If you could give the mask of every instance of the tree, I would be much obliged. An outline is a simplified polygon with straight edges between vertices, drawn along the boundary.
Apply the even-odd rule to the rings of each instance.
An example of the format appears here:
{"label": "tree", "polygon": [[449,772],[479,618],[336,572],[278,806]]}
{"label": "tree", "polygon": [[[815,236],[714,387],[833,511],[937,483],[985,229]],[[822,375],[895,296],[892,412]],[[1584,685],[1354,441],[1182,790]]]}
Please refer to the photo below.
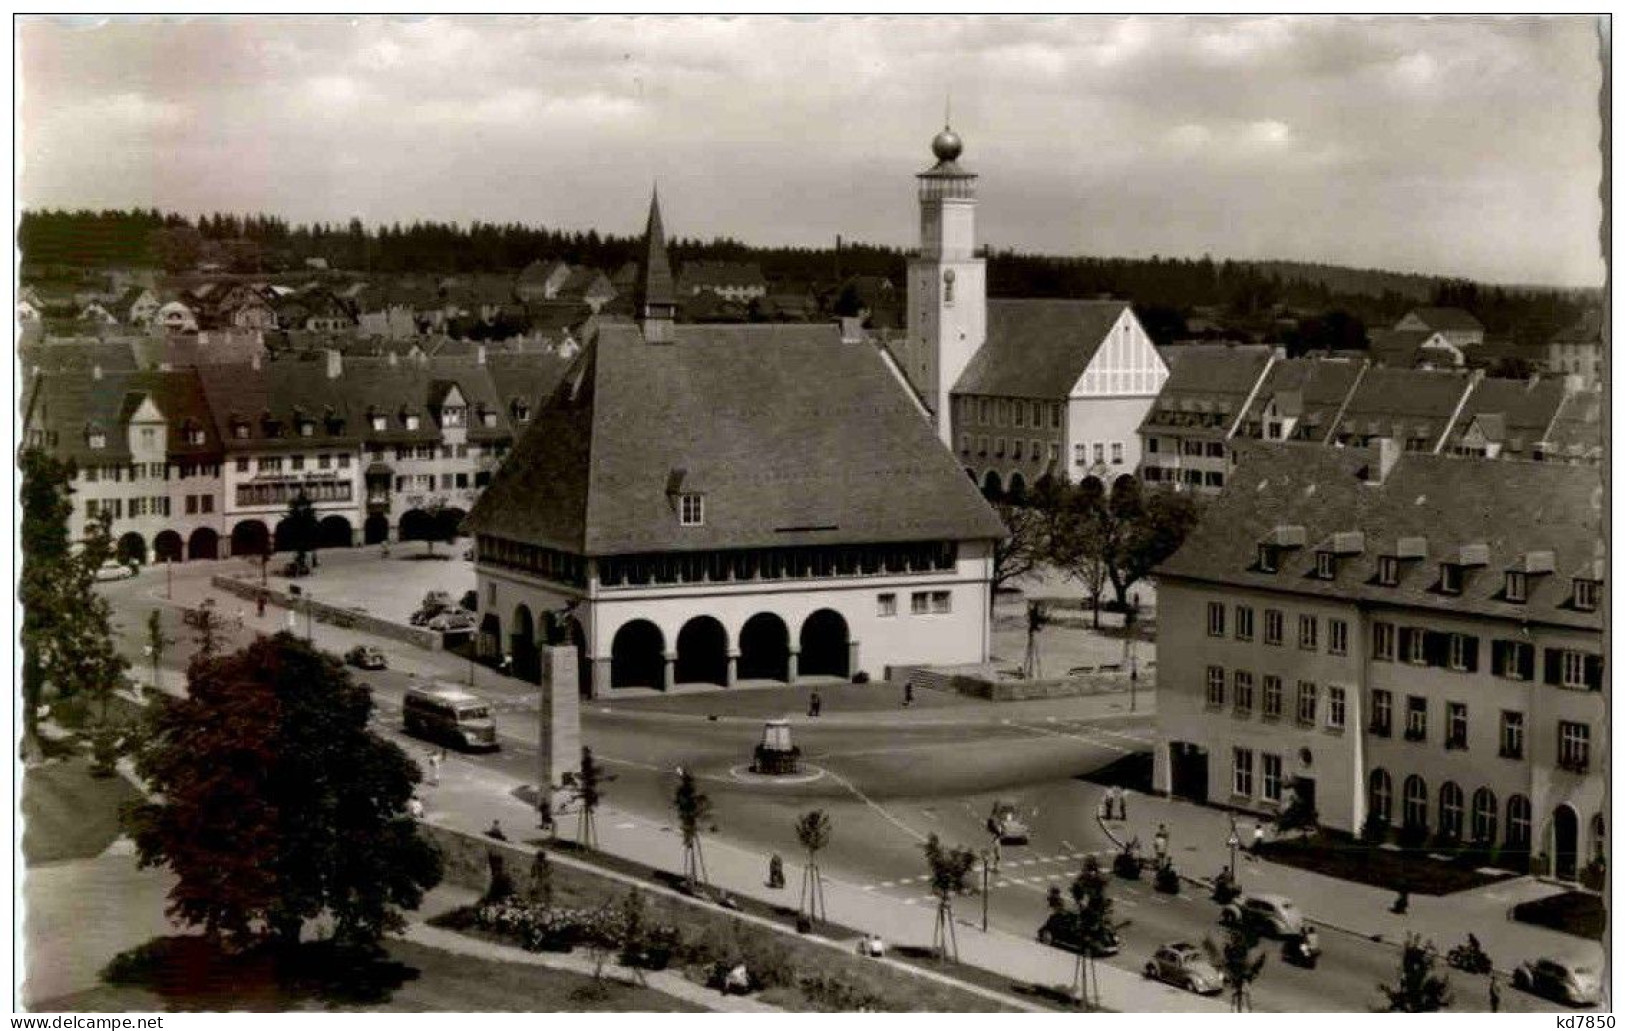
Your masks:
{"label": "tree", "polygon": [[1107,572],[1119,606],[1127,606],[1129,588],[1177,551],[1196,524],[1199,513],[1193,500],[1186,495],[1160,490],[1142,491],[1136,480],[1124,479],[1114,486],[1105,508],[1107,515]]}
{"label": "tree", "polygon": [[212,660],[219,653],[220,639],[224,630],[223,621],[212,598],[207,598],[197,607],[185,610],[183,620],[194,633],[195,651],[189,665]]}
{"label": "tree", "polygon": [[977,861],[976,853],[964,847],[944,848],[938,836],[934,832],[922,847],[930,870],[931,890],[938,903],[932,946],[940,958],[958,961],[957,942],[954,930],[952,904],[955,897],[966,894],[968,889],[967,878]]}
{"label": "tree", "polygon": [[812,810],[802,815],[796,822],[795,828],[797,839],[807,855],[798,910],[806,913],[812,921],[827,919],[820,871],[817,862],[817,853],[827,846],[831,836],[832,826],[828,815],[821,810]]}
{"label": "tree", "polygon": [[1262,950],[1255,951],[1258,941],[1257,934],[1245,920],[1237,919],[1226,925],[1223,947],[1214,944],[1211,938],[1204,939],[1204,948],[1209,958],[1220,971],[1227,989],[1230,993],[1233,1012],[1240,1013],[1250,1009],[1251,984],[1260,977],[1266,958]]}
{"label": "tree", "polygon": [[166,636],[163,631],[161,610],[155,608],[149,614],[146,625],[147,633],[147,651],[151,658],[152,680],[151,686],[154,691],[160,690],[159,675],[162,655],[175,640]]}
{"label": "tree", "polygon": [[1437,1012],[1449,1006],[1452,1000],[1452,994],[1447,977],[1433,973],[1438,954],[1431,942],[1424,942],[1418,935],[1409,934],[1403,947],[1397,983],[1391,987],[1385,984],[1378,986],[1386,998],[1386,1011],[1413,1013]]}
{"label": "tree", "polygon": [[1109,571],[1107,562],[1114,530],[1103,494],[1092,483],[1068,489],[1059,507],[1050,541],[1048,558],[1068,576],[1083,585],[1091,598],[1095,628],[1099,628],[1100,597],[1108,580]]}
{"label": "tree", "polygon": [[428,554],[434,555],[436,542],[451,544],[455,541],[459,524],[452,516],[444,498],[435,498],[423,507],[427,517],[424,523],[424,539],[428,547]]}
{"label": "tree", "polygon": [[106,724],[111,696],[125,681],[128,663],[118,652],[113,635],[111,605],[105,596],[94,589],[96,571],[113,551],[110,517],[104,512],[88,524],[80,551],[62,566],[55,588],[60,600],[57,608],[63,617],[55,629],[60,660],[51,678],[59,693],[66,696],[82,693],[99,702],[101,724]]}
{"label": "tree", "polygon": [[1070,886],[1065,898],[1057,888],[1052,889],[1050,903],[1052,910],[1065,911],[1067,897],[1072,902],[1072,915],[1078,931],[1079,947],[1074,969],[1074,995],[1081,1003],[1098,1007],[1100,1002],[1098,977],[1094,962],[1097,955],[1104,954],[1115,942],[1118,925],[1113,916],[1113,902],[1106,894],[1107,878],[1096,856],[1090,855]]}
{"label": "tree", "polygon": [[578,841],[583,847],[596,848],[595,815],[602,798],[601,786],[605,778],[602,768],[595,760],[589,747],[583,747],[581,764],[576,781],[576,793],[579,806]]}
{"label": "tree", "polygon": [[1009,535],[1003,540],[994,543],[994,566],[991,587],[995,597],[1001,587],[1032,572],[1049,560],[1052,536],[1063,492],[1048,476],[1039,479],[1026,503],[1018,504],[1005,500],[994,503],[995,510]]}
{"label": "tree", "polygon": [[165,866],[176,876],[166,913],[173,919],[233,944],[267,940],[284,951],[297,946],[306,920],[331,916],[336,942],[372,948],[385,933],[405,927],[401,909],[414,909],[442,876],[440,853],[420,835],[406,808],[422,773],[403,750],[369,730],[373,699],[337,659],[285,632],[258,639],[236,654],[193,661],[184,697],[159,696],[148,713],[148,731],[135,765],[157,799],[129,809],[124,816],[142,867]]}
{"label": "tree", "polygon": [[23,752],[27,755],[38,754],[38,711],[43,702],[45,685],[61,667],[60,628],[66,615],[58,584],[70,557],[68,526],[71,510],[73,466],[57,459],[36,448],[26,448],[19,457],[22,479],[20,502],[22,510],[20,541],[22,568],[19,583],[19,600],[23,608],[22,649]]}
{"label": "tree", "polygon": [[279,530],[279,544],[284,548],[290,548],[296,552],[297,565],[304,566],[309,553],[315,546],[318,529],[318,522],[314,505],[304,491],[300,490],[292,500],[287,514]]}
{"label": "tree", "polygon": [[704,884],[707,880],[700,840],[702,826],[711,818],[712,806],[709,797],[700,791],[692,771],[683,769],[673,800],[684,848],[684,877],[689,885]]}

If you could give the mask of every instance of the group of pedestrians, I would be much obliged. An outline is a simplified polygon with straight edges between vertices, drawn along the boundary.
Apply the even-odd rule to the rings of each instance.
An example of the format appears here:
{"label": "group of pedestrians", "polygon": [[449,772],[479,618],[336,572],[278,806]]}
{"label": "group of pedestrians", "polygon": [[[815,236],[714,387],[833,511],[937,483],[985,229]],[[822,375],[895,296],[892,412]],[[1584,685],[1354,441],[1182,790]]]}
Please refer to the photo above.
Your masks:
{"label": "group of pedestrians", "polygon": [[1126,799],[1127,790],[1117,785],[1112,785],[1107,788],[1101,803],[1101,819],[1108,820],[1127,821]]}

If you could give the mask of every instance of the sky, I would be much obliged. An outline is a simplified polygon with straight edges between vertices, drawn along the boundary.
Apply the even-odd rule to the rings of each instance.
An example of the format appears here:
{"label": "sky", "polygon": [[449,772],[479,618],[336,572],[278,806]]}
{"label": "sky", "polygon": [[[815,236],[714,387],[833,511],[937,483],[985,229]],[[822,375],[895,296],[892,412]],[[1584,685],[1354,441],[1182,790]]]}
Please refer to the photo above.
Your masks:
{"label": "sky", "polygon": [[658,182],[669,234],[771,245],[831,246],[835,237],[904,246],[917,242],[913,175],[931,165],[929,142],[948,112],[966,147],[961,163],[980,174],[979,239],[994,247],[1066,255],[1295,259],[1571,287],[1602,284],[1598,28],[1590,18],[1078,17],[1074,18],[868,17],[325,18],[300,16],[129,20],[18,19],[18,203],[25,207],[154,207],[190,214],[218,211],[278,213],[292,221],[507,221],[628,235],[641,232],[651,185]]}

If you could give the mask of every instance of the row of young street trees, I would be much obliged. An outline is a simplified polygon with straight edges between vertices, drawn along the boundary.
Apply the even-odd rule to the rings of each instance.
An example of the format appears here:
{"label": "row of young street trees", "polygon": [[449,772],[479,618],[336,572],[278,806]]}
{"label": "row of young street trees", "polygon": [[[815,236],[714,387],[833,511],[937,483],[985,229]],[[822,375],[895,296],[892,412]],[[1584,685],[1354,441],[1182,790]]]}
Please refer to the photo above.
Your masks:
{"label": "row of young street trees", "polygon": [[1108,490],[1094,477],[1077,484],[1060,483],[1045,475],[1024,499],[996,498],[992,500],[1010,536],[994,548],[993,591],[1042,568],[1051,566],[1082,585],[1091,599],[1098,628],[1100,600],[1109,588],[1118,609],[1129,608],[1131,588],[1179,548],[1199,518],[1198,504],[1187,494],[1142,487],[1134,477],[1122,477]]}

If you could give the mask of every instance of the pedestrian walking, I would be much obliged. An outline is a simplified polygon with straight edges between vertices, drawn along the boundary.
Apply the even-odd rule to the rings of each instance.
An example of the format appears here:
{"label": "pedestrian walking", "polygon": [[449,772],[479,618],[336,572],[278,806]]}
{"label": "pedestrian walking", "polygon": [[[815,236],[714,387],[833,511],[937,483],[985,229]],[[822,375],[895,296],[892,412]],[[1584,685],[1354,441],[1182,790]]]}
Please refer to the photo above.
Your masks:
{"label": "pedestrian walking", "polygon": [[1169,845],[1169,834],[1165,824],[1159,824],[1153,839],[1154,849],[1156,856],[1159,861],[1167,860]]}
{"label": "pedestrian walking", "polygon": [[809,717],[817,718],[820,715],[822,702],[821,696],[817,691],[813,691],[809,698],[809,706],[808,713]]}
{"label": "pedestrian walking", "polygon": [[1000,869],[1002,857],[1002,848],[1000,835],[995,834],[990,851],[991,862],[990,869],[992,873],[997,874]]}
{"label": "pedestrian walking", "polygon": [[905,682],[903,705],[905,707],[911,706],[914,696],[914,686],[911,680]]}
{"label": "pedestrian walking", "polygon": [[1401,889],[1391,907],[1391,912],[1400,915],[1404,915],[1408,913],[1408,901],[1409,893],[1407,889]]}
{"label": "pedestrian walking", "polygon": [[440,768],[441,758],[439,753],[432,750],[428,754],[429,778],[429,783],[433,786],[438,786],[439,782]]}
{"label": "pedestrian walking", "polygon": [[257,617],[263,619],[266,608],[266,595],[262,592],[257,595],[256,602],[256,613]]}
{"label": "pedestrian walking", "polygon": [[1255,856],[1259,854],[1265,835],[1264,825],[1262,820],[1256,820],[1253,827],[1251,851]]}
{"label": "pedestrian walking", "polygon": [[1493,1013],[1498,1013],[1500,1004],[1500,995],[1496,975],[1493,970],[1490,975],[1489,984],[1489,999],[1490,1011]]}
{"label": "pedestrian walking", "polygon": [[768,875],[768,887],[772,889],[782,889],[785,884],[782,859],[779,854],[775,853],[770,856]]}
{"label": "pedestrian walking", "polygon": [[507,840],[505,833],[502,828],[499,819],[493,819],[491,827],[486,831],[486,835],[496,840],[505,841]]}
{"label": "pedestrian walking", "polygon": [[1127,809],[1126,804],[1128,791],[1119,785],[1117,792],[1118,820],[1126,822],[1127,818]]}

